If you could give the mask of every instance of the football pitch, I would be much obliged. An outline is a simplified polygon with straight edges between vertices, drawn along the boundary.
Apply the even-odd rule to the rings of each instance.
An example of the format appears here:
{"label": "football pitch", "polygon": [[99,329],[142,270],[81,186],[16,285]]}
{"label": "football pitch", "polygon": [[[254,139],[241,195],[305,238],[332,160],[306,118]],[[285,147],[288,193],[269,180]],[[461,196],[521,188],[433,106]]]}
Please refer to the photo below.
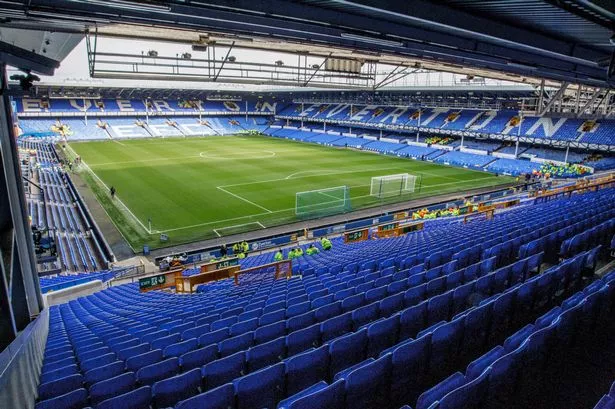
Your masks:
{"label": "football pitch", "polygon": [[[347,185],[350,190],[350,203],[353,210],[435,195],[509,183],[514,179],[483,172],[388,156],[254,135],[212,136],[196,138],[180,138],[82,142],[71,143],[68,150],[80,155],[84,164],[79,171],[109,216],[133,249],[139,250],[145,243],[154,248],[213,238],[297,221],[295,214],[296,193]],[[420,177],[415,192],[382,199],[370,195],[371,177],[407,173]],[[108,190],[112,185],[116,190],[116,197],[112,199]],[[160,233],[168,234],[168,241],[160,242]]]}

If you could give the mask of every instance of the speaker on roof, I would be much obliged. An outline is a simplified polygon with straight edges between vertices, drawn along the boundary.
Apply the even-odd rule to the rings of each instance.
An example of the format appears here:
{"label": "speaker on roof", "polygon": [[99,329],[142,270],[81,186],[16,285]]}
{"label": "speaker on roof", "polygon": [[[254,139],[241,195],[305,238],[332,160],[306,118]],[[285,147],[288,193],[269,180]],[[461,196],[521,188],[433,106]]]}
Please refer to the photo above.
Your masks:
{"label": "speaker on roof", "polygon": [[357,60],[339,59],[335,58],[331,58],[326,61],[325,66],[325,70],[330,71],[344,72],[349,73],[353,73],[357,74],[361,72],[361,70],[363,63]]}

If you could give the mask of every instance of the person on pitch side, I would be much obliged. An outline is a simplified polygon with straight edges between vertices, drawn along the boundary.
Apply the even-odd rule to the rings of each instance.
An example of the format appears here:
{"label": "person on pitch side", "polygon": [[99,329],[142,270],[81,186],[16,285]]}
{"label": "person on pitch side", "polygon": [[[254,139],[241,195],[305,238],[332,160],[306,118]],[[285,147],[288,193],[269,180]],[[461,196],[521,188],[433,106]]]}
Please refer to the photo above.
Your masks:
{"label": "person on pitch side", "polygon": [[328,238],[324,237],[321,240],[321,245],[323,249],[324,250],[326,251],[331,250],[332,246],[332,244],[330,240]]}
{"label": "person on pitch side", "polygon": [[308,255],[312,255],[320,253],[319,252],[318,248],[315,247],[313,243],[312,243],[306,251],[307,256]]}
{"label": "person on pitch side", "polygon": [[289,261],[290,260],[291,260],[297,257],[297,256],[294,249],[291,249],[288,253],[287,257]]}
{"label": "person on pitch side", "polygon": [[274,261],[282,261],[284,257],[282,252],[279,248],[278,250],[274,256]]}

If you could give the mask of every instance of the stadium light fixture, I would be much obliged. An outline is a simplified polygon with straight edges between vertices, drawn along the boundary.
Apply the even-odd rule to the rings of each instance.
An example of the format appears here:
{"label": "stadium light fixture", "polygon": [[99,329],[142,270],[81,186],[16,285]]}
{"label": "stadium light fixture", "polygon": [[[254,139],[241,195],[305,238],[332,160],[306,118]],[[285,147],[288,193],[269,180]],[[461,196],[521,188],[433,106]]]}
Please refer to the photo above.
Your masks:
{"label": "stadium light fixture", "polygon": [[166,5],[148,3],[144,3],[135,1],[119,0],[87,0],[88,5],[95,5],[107,7],[112,7],[118,9],[133,11],[156,12],[166,11],[170,11],[170,6]]}
{"label": "stadium light fixture", "polygon": [[511,62],[507,62],[506,64],[511,67],[534,71],[538,69],[538,67],[531,65],[524,64]]}
{"label": "stadium light fixture", "polygon": [[368,43],[385,46],[398,47],[403,47],[404,43],[397,41],[387,40],[378,38],[370,37],[348,33],[342,33],[339,35],[343,38]]}

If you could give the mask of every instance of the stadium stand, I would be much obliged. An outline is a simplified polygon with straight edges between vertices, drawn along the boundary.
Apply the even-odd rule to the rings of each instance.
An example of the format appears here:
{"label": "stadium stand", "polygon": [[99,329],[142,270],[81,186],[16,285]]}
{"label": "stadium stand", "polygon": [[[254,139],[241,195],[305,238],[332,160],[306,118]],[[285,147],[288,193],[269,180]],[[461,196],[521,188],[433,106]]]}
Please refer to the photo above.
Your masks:
{"label": "stadium stand", "polygon": [[501,147],[501,143],[494,141],[475,140],[469,139],[465,139],[463,145],[466,148],[488,152],[492,152],[497,150]]}
{"label": "stadium stand", "polygon": [[[147,407],[278,408],[329,407],[396,408],[408,404],[416,408],[439,407],[480,407],[487,402],[494,407],[525,389],[546,358],[540,348],[555,348],[542,334],[546,329],[568,341],[578,333],[575,326],[598,322],[578,315],[592,304],[595,318],[610,304],[598,301],[611,300],[614,281],[608,276],[591,284],[583,277],[594,270],[601,246],[607,246],[615,233],[615,189],[609,188],[557,200],[523,205],[495,215],[492,221],[477,220],[467,223],[437,221],[418,232],[396,238],[345,244],[335,238],[333,250],[297,259],[292,279],[275,281],[269,269],[261,269],[241,277],[238,287],[230,279],[200,286],[198,293],[187,297],[163,292],[139,293],[136,283],[113,287],[50,309],[50,327],[39,387],[37,409],[72,407]],[[243,265],[261,265],[272,253],[242,260]],[[517,377],[523,367],[533,376]],[[557,347],[566,352],[567,341]],[[466,375],[456,372],[467,367]]]}
{"label": "stadium stand", "polygon": [[40,280],[41,292],[46,293],[51,291],[55,291],[91,281],[95,280],[99,280],[106,282],[113,278],[115,274],[114,272],[106,271],[99,271],[97,272],[62,275],[58,275],[51,277],[41,277]]}
{"label": "stadium stand", "polygon": [[[43,189],[42,194],[37,194],[33,191],[28,192],[28,205],[33,224],[40,229],[49,229],[55,231],[55,239],[59,258],[58,265],[44,266],[50,269],[59,268],[63,271],[79,272],[96,271],[106,267],[107,261],[104,256],[99,243],[92,233],[92,227],[85,216],[84,210],[81,206],[71,182],[60,165],[59,160],[51,143],[26,140],[19,140],[22,151],[22,157],[27,164],[30,174]],[[34,190],[34,185],[27,188]]]}
{"label": "stadium stand", "polygon": [[[243,132],[260,132],[271,136],[338,147],[349,147],[398,156],[447,162],[454,166],[480,167],[488,171],[515,174],[533,167],[523,161],[517,164],[507,161],[496,164],[492,158],[483,156],[496,152],[511,160],[517,160],[514,146],[503,146],[501,141],[469,138],[474,135],[517,136],[519,115],[514,111],[488,111],[423,108],[419,119],[418,109],[406,107],[351,106],[347,104],[284,104],[248,101],[244,103],[158,100],[151,103],[147,114],[142,100],[103,100],[99,108],[94,101],[86,102],[88,114],[94,115],[87,121],[74,118],[75,113],[83,112],[83,101],[52,101],[49,108],[40,108],[42,102],[31,98],[26,104],[20,100],[20,125],[24,135],[54,132],[68,140],[217,135],[237,134]],[[521,120],[520,136],[526,138],[580,143],[587,139],[605,145],[615,145],[614,141],[609,141],[611,121],[602,121],[588,132],[581,132],[585,121],[573,119],[526,116]],[[567,155],[564,149],[530,146],[526,143],[520,147],[518,154],[537,162],[564,161]],[[571,150],[568,154],[568,162],[582,164],[588,154]],[[613,163],[607,155],[596,170],[613,169]],[[439,149],[441,145],[464,152],[447,153],[430,151],[431,147]],[[417,141],[429,146],[405,146],[408,141],[415,142],[420,119],[421,134]],[[54,116],[46,120],[30,116],[43,112]],[[461,147],[461,131],[466,137]],[[579,176],[573,172],[565,174],[571,177]],[[110,115],[123,115],[120,119]]]}
{"label": "stadium stand", "polygon": [[384,125],[393,125],[403,127],[420,127],[428,131],[453,132],[465,131],[488,135],[506,135],[526,137],[533,139],[588,143],[604,145],[615,145],[613,129],[615,121],[608,120],[600,121],[596,127],[589,132],[582,132],[583,119],[539,117],[527,115],[522,118],[519,132],[519,113],[515,111],[489,111],[438,109],[422,109],[419,124],[418,109],[413,107],[394,109],[390,107],[368,106],[354,106],[354,114],[350,112],[348,105],[338,104],[327,104],[324,110],[322,104],[302,104],[294,104],[279,110],[279,117],[291,119],[302,118],[307,121],[326,120],[332,123],[341,122],[347,125],[370,127],[380,127]]}
{"label": "stadium stand", "polygon": [[472,167],[483,168],[496,159],[492,156],[482,155],[478,155],[455,151],[451,151],[453,152],[448,152],[434,159],[435,162],[454,165],[464,167]]}
{"label": "stadium stand", "polygon": [[493,172],[501,174],[508,174],[514,176],[518,176],[524,174],[532,174],[540,169],[540,164],[533,162],[521,160],[508,159],[504,158],[500,158],[486,166],[487,169]]}

